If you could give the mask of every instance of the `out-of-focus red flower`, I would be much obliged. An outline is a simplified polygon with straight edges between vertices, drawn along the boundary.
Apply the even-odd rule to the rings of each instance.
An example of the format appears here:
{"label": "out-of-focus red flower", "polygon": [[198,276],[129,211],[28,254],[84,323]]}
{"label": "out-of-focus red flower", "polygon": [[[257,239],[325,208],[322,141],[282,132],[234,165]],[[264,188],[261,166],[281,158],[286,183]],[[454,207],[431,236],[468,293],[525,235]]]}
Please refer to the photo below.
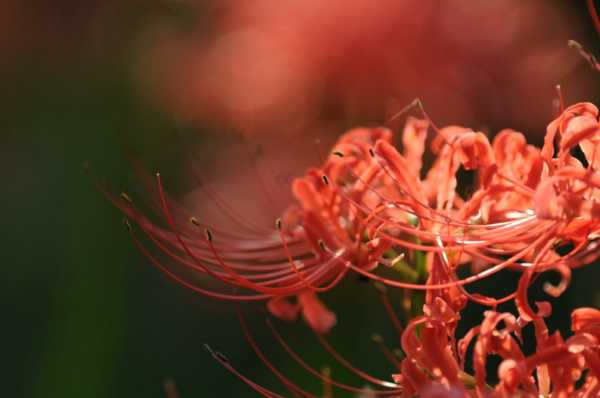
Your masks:
{"label": "out-of-focus red flower", "polygon": [[[250,2],[224,1],[211,16],[212,29],[204,29],[196,36],[181,38],[167,36],[156,42],[154,56],[144,58],[142,73],[158,89],[154,92],[181,116],[215,119],[244,128],[247,133],[300,131],[306,123],[314,124],[325,116],[382,118],[416,95],[423,99],[437,119],[482,124],[491,114],[516,120],[525,120],[533,126],[541,124],[550,105],[543,95],[532,97],[531,92],[550,92],[553,85],[567,79],[579,60],[566,45],[566,40],[580,35],[567,9],[541,1],[472,2],[459,0],[442,3],[386,0],[377,2],[332,0],[325,5],[317,0],[276,2],[261,0]],[[568,86],[570,97],[577,97],[591,85],[591,77],[581,75]]]}

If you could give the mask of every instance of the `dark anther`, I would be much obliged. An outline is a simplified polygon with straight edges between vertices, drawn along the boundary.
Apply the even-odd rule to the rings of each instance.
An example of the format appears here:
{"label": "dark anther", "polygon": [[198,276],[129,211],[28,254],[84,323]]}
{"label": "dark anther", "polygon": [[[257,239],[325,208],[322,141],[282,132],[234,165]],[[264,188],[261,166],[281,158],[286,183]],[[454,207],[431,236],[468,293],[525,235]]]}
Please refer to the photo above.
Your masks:
{"label": "dark anther", "polygon": [[133,204],[133,202],[129,195],[127,193],[123,192],[121,192],[120,196],[122,200],[123,200],[129,204]]}
{"label": "dark anther", "polygon": [[326,251],[326,247],[324,241],[321,239],[319,239],[318,243],[321,250],[322,251]]}
{"label": "dark anther", "polygon": [[128,218],[123,218],[123,224],[127,230],[127,231],[131,232],[132,228],[131,224]]}

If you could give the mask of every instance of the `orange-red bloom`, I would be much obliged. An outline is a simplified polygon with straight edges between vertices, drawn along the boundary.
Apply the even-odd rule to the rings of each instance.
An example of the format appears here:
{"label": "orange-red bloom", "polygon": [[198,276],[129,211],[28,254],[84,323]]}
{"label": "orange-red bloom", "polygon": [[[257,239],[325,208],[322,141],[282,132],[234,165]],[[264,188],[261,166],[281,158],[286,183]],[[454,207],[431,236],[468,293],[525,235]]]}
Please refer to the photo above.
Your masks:
{"label": "orange-red bloom", "polygon": [[[467,397],[537,397],[541,396],[564,397],[591,397],[600,394],[599,376],[600,342],[596,333],[600,324],[599,310],[579,309],[573,312],[573,335],[565,341],[558,332],[550,335],[542,318],[533,322],[537,341],[536,352],[526,356],[521,349],[521,330],[525,325],[522,318],[517,319],[513,314],[490,311],[485,312],[483,322],[469,331],[458,343],[454,344],[454,337],[448,325],[456,321],[458,314],[447,311],[448,305],[440,299],[431,305],[426,306],[425,316],[413,320],[403,335],[403,348],[408,357],[402,361],[402,373],[394,376],[394,380],[403,386],[403,396],[410,397],[417,395],[423,397],[454,396]],[[494,387],[486,385],[486,362],[489,355],[498,355],[503,359],[498,369],[498,384]],[[475,373],[474,378],[465,372],[465,358],[467,347],[473,346],[472,362]],[[418,325],[422,326],[420,336],[415,332]]]}
{"label": "orange-red bloom", "polygon": [[[350,271],[388,286],[425,292],[422,313],[413,318],[403,331],[387,298],[382,302],[400,332],[405,359],[397,364],[399,372],[388,384],[351,366],[322,339],[324,346],[337,360],[365,379],[386,388],[378,395],[507,397],[512,396],[596,396],[599,390],[600,310],[580,309],[573,312],[572,336],[566,340],[558,333],[549,333],[544,320],[551,312],[550,302],[529,303],[528,288],[542,272],[555,271],[562,277],[559,285],[544,285],[544,291],[555,298],[569,286],[572,269],[588,264],[600,254],[596,241],[600,230],[600,163],[598,109],[588,102],[570,106],[548,125],[543,148],[529,146],[521,132],[502,130],[491,143],[485,134],[460,126],[437,128],[422,109],[423,119],[409,118],[402,134],[402,151],[393,146],[393,132],[384,128],[359,128],[342,135],[323,164],[294,181],[292,188],[296,201],[270,229],[259,228],[237,218],[240,228],[250,231],[248,236],[206,225],[166,195],[160,175],[156,176],[157,209],[163,220],[155,222],[143,214],[126,193],[112,200],[139,228],[130,228],[135,242],[156,267],[178,282],[202,294],[226,300],[264,301],[272,316],[291,321],[300,315],[319,336],[327,333],[337,322],[336,315],[323,304],[318,294],[333,289]],[[465,287],[479,280],[508,269],[520,272],[519,282],[512,294],[499,298],[468,292]],[[456,328],[462,310],[470,301],[489,306],[482,323],[457,341]],[[243,328],[258,356],[294,394],[311,396],[277,372],[255,343],[242,319]],[[487,386],[486,360],[491,353],[503,357],[496,386]],[[231,289],[215,290],[192,284],[189,270],[212,277]],[[521,330],[529,324],[535,329],[537,348],[530,356],[521,351]],[[460,169],[474,171],[473,194],[464,197],[459,190]],[[427,133],[435,133],[430,148],[435,160],[424,173]],[[277,396],[239,375],[230,364],[215,354],[219,361],[265,396]],[[497,312],[496,305],[514,299],[519,314]],[[473,376],[465,369],[466,351],[473,344]],[[160,257],[138,237],[138,229],[159,249]],[[396,270],[397,278],[378,275],[380,266]],[[277,339],[291,355],[313,373],[281,338]],[[460,277],[457,270],[471,264],[471,275]],[[582,159],[572,154],[575,147],[581,148]],[[328,377],[319,376],[324,382],[340,385]]]}

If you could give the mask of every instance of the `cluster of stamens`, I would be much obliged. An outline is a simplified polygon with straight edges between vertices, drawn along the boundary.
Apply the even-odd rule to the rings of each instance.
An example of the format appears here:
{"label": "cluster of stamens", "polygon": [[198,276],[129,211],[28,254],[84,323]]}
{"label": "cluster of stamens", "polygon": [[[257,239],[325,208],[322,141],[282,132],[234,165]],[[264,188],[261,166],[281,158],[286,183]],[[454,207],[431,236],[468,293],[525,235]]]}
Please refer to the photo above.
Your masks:
{"label": "cluster of stamens", "polygon": [[[230,301],[264,301],[271,315],[291,322],[301,314],[325,348],[336,360],[365,381],[380,388],[370,392],[376,396],[436,397],[447,396],[500,397],[518,396],[589,397],[600,395],[600,311],[586,308],[573,311],[572,336],[565,340],[558,332],[549,333],[544,320],[551,312],[550,302],[529,303],[528,288],[543,272],[554,271],[561,277],[557,285],[545,284],[545,293],[557,298],[568,286],[573,269],[593,262],[600,254],[597,241],[600,230],[600,128],[596,106],[584,102],[565,109],[548,125],[542,149],[529,145],[522,133],[506,129],[497,134],[491,143],[484,133],[457,126],[438,128],[422,111],[423,119],[409,118],[402,134],[402,152],[395,149],[392,132],[384,128],[359,128],[342,135],[324,163],[293,182],[292,190],[297,202],[275,221],[273,229],[258,227],[236,214],[229,214],[240,227],[228,232],[204,224],[201,217],[192,215],[166,194],[159,173],[156,177],[154,205],[160,220],[152,220],[139,210],[129,195],[109,196],[128,218],[127,225],[135,243],[152,264],[173,280],[203,295]],[[337,323],[337,317],[317,295],[333,289],[352,272],[376,283],[381,294],[383,309],[390,315],[401,339],[402,358],[383,348],[399,370],[392,380],[373,377],[350,364],[323,337]],[[473,283],[505,270],[519,273],[519,281],[512,293],[502,297],[485,296],[467,290]],[[357,393],[364,389],[338,382],[304,362],[269,321],[268,327],[287,353],[307,371],[330,386]],[[455,334],[461,311],[471,301],[488,307],[483,322],[458,340]],[[281,374],[258,347],[240,313],[243,330],[255,352],[294,396],[315,397]],[[415,303],[420,298],[422,306],[403,306],[411,320],[403,326],[385,288],[403,288]],[[222,355],[209,348],[215,359],[260,394],[269,397],[281,396],[245,378]],[[529,324],[535,329],[537,351],[526,356],[521,349],[521,330]],[[502,357],[496,386],[487,385],[486,362],[492,353]],[[473,193],[464,198],[458,191],[460,172],[471,171],[475,177]],[[203,287],[191,274],[201,273],[221,283],[223,288]],[[497,305],[514,300],[519,314],[497,312]],[[467,348],[472,347],[473,376],[465,371]],[[428,143],[433,160],[427,172],[423,172]],[[380,268],[395,269],[394,277],[380,275]],[[584,156],[579,158],[572,154],[577,147]],[[159,250],[148,249],[149,243]]]}

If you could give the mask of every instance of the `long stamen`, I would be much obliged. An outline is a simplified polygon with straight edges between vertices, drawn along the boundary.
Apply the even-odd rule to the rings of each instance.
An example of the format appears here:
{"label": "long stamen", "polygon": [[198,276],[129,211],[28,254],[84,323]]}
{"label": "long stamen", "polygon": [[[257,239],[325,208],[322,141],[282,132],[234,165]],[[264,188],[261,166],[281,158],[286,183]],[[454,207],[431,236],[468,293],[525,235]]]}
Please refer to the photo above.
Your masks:
{"label": "long stamen", "polygon": [[400,363],[393,352],[387,346],[384,341],[382,336],[378,334],[372,334],[371,339],[378,347],[387,360],[394,366],[398,369],[402,368],[401,367]]}
{"label": "long stamen", "polygon": [[215,360],[234,375],[253,389],[262,395],[269,398],[286,398],[279,394],[273,392],[259,385],[243,375],[233,367],[227,358],[223,356],[220,352],[214,351],[209,345],[205,344],[204,346],[206,349]]}
{"label": "long stamen", "polygon": [[600,35],[600,16],[599,16],[594,3],[594,0],[587,0],[587,6],[595,28],[598,34]]}
{"label": "long stamen", "polygon": [[277,369],[267,358],[258,345],[252,335],[239,308],[237,311],[239,321],[244,335],[254,351],[259,358],[282,383],[291,392],[295,395],[298,394],[308,398],[318,398],[318,397],[302,389],[292,382],[279,371]]}
{"label": "long stamen", "polygon": [[[364,388],[355,387],[347,384],[336,381],[329,376],[324,375],[308,365],[288,344],[277,330],[268,318],[266,322],[269,328],[278,342],[291,357],[304,369],[315,377],[323,382],[348,391],[360,393],[365,391]],[[369,391],[376,395],[392,395],[397,394],[397,391],[391,391]]]}
{"label": "long stamen", "polygon": [[389,299],[386,287],[380,284],[373,284],[379,293],[379,296],[385,309],[387,314],[391,321],[399,336],[401,336],[404,330],[398,317]]}
{"label": "long stamen", "polygon": [[518,260],[522,258],[531,252],[537,244],[548,238],[549,234],[547,233],[538,238],[532,245],[527,247],[510,258],[500,263],[477,274],[449,283],[435,284],[427,285],[410,283],[397,281],[382,277],[365,270],[363,270],[351,264],[348,265],[351,269],[360,274],[374,280],[389,286],[418,290],[432,290],[441,289],[459,286],[464,286],[476,282],[494,274],[506,268]]}
{"label": "long stamen", "polygon": [[344,367],[365,380],[369,382],[383,387],[392,388],[396,389],[401,387],[400,385],[374,377],[359,369],[355,367],[335,350],[321,334],[315,333],[316,336],[321,344],[324,348],[330,355]]}
{"label": "long stamen", "polygon": [[226,294],[212,291],[201,288],[190,283],[185,280],[171,271],[157,260],[145,247],[140,241],[132,230],[130,229],[133,240],[136,246],[144,256],[148,258],[152,264],[167,276],[183,286],[197,293],[210,297],[224,300],[237,301],[263,301],[272,297],[271,295],[265,294],[246,295]]}

